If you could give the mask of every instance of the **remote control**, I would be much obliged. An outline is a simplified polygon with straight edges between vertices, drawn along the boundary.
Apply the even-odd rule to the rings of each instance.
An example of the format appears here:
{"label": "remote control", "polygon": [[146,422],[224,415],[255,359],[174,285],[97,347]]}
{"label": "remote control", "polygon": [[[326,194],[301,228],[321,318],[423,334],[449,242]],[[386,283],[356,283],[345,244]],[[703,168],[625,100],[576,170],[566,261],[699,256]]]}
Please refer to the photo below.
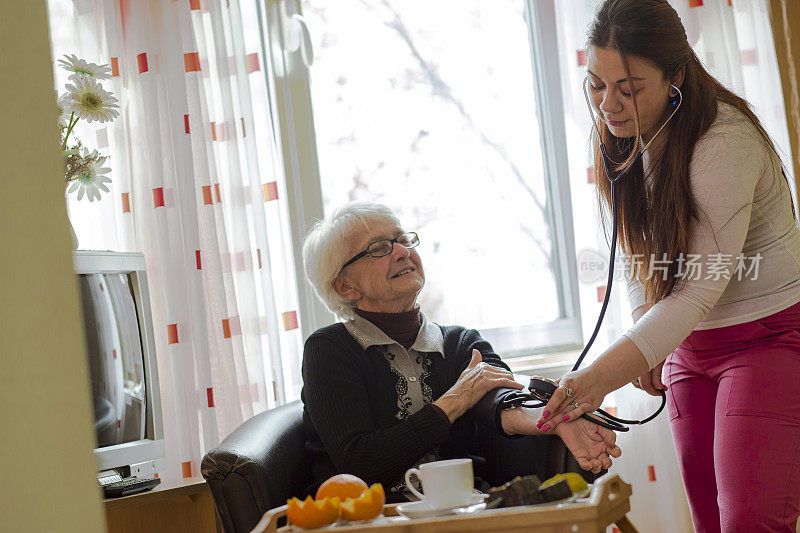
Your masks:
{"label": "remote control", "polygon": [[103,485],[103,490],[105,497],[118,497],[130,495],[149,490],[160,484],[161,479],[156,477],[150,478],[129,477],[116,482]]}

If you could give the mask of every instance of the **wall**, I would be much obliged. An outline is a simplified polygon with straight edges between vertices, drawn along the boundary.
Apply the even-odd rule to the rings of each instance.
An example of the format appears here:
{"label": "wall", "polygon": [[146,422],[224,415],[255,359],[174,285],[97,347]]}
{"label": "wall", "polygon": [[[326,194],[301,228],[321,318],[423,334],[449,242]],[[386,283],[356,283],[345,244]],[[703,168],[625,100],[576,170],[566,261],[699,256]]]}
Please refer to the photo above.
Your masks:
{"label": "wall", "polygon": [[72,263],[58,147],[57,122],[45,3],[0,0],[0,101],[2,105],[2,133],[0,145],[0,357],[0,530],[19,532],[53,531],[91,533],[105,531],[105,527],[92,450],[94,443],[83,335],[79,328],[79,303]]}

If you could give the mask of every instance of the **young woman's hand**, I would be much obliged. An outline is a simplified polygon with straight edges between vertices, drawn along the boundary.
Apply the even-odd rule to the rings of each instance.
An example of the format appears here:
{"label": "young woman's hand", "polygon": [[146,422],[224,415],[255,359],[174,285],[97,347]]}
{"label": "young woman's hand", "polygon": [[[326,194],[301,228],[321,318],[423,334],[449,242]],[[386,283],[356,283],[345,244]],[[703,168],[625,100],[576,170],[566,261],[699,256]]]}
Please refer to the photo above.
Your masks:
{"label": "young woman's hand", "polygon": [[663,361],[655,367],[632,382],[633,386],[642,390],[653,396],[660,396],[662,391],[667,391],[667,386],[663,384],[662,377]]}
{"label": "young woman's hand", "polygon": [[559,381],[559,385],[544,409],[543,414],[537,425],[545,433],[554,429],[564,422],[572,421],[578,418],[584,413],[591,412],[599,408],[605,396],[609,391],[603,385],[603,380],[599,379],[592,370],[592,367],[565,374]]}
{"label": "young woman's hand", "polygon": [[574,420],[583,414],[598,409],[607,394],[625,385],[637,376],[641,376],[649,368],[647,362],[639,348],[628,337],[622,337],[587,368],[568,373],[559,380],[559,386],[545,407],[540,427],[545,432],[553,429],[563,422]]}
{"label": "young woman's hand", "polygon": [[477,350],[473,350],[470,363],[460,376],[455,384],[437,400],[433,404],[442,409],[452,422],[480,401],[486,393],[496,388],[503,387],[513,388],[519,390],[525,387],[514,380],[512,373],[505,369],[482,362],[481,353]]}

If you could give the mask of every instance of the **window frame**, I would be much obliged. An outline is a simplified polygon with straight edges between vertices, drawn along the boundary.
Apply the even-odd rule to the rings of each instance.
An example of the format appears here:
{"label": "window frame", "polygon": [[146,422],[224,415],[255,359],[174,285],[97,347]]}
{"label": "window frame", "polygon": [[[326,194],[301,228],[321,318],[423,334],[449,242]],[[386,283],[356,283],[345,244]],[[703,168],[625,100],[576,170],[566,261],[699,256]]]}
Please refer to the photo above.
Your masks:
{"label": "window frame", "polygon": [[[516,357],[581,349],[583,342],[566,139],[563,109],[554,0],[522,0],[526,12],[531,60],[547,191],[547,206],[552,232],[555,277],[560,289],[560,318],[545,323],[495,328],[481,328],[482,335],[505,357]],[[302,258],[302,243],[308,228],[324,216],[324,210],[308,71],[299,51],[286,49],[288,20],[295,14],[302,15],[301,0],[259,0],[259,14],[262,27],[262,54],[267,67],[264,72],[272,101],[273,127],[285,175],[295,272],[298,283],[298,309],[302,334],[306,338],[317,329],[333,322],[335,318],[315,296],[305,277]],[[529,346],[522,349],[513,349],[523,337]]]}

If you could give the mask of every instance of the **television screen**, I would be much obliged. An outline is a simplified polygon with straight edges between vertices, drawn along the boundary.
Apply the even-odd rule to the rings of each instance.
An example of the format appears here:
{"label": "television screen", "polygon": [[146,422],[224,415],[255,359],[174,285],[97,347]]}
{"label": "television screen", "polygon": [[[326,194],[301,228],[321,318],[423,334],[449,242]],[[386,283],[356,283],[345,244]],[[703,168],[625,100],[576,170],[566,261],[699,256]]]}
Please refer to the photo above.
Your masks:
{"label": "television screen", "polygon": [[136,441],[145,438],[146,410],[146,387],[141,332],[130,273],[93,273],[78,275],[84,318],[94,411],[95,427],[98,448]]}

